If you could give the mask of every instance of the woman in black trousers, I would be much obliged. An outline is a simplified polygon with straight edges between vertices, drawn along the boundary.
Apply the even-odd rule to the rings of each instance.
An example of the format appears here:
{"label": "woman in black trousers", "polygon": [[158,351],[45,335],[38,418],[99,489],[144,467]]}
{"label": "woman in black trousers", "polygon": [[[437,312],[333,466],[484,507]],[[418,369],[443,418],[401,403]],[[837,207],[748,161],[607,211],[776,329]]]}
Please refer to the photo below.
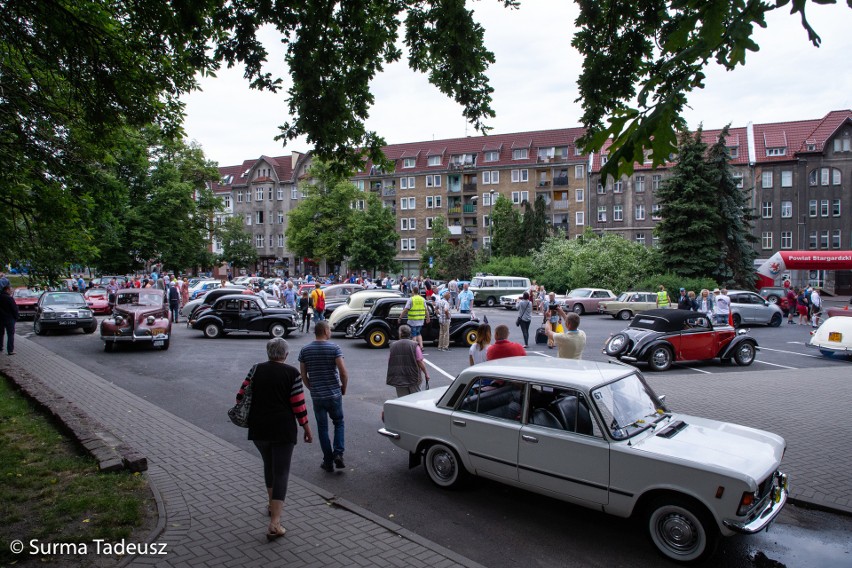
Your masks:
{"label": "woman in black trousers", "polygon": [[253,441],[260,453],[264,464],[264,477],[268,495],[268,508],[270,519],[266,535],[268,540],[272,541],[284,535],[286,531],[279,523],[286,495],[292,454],[297,440],[297,422],[304,428],[303,438],[306,443],[312,443],[312,434],[308,419],[299,369],[285,363],[289,350],[287,342],[280,338],[273,338],[267,344],[268,362],[255,365],[251,370],[237,396],[238,402],[250,381],[252,396],[248,419],[248,439]]}
{"label": "woman in black trousers", "polygon": [[517,303],[518,315],[517,323],[521,329],[524,340],[524,347],[528,347],[529,339],[529,329],[531,322],[533,307],[528,292],[524,292],[522,299]]}

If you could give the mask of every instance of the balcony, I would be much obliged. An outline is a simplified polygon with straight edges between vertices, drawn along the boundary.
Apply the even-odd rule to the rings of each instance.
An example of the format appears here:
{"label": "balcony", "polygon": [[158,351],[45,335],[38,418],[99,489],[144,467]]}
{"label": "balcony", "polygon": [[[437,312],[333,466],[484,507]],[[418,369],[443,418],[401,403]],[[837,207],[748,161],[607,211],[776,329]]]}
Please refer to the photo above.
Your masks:
{"label": "balcony", "polygon": [[463,213],[468,214],[475,214],[476,212],[476,204],[472,203],[467,204],[463,205]]}
{"label": "balcony", "polygon": [[559,234],[563,234],[569,237],[570,231],[570,227],[569,223],[554,223],[553,225],[554,233]]}
{"label": "balcony", "polygon": [[451,236],[461,236],[462,232],[462,227],[458,225],[451,225],[447,227]]}
{"label": "balcony", "polygon": [[569,210],[569,199],[562,199],[560,200],[554,200],[552,203],[552,208],[555,210]]}
{"label": "balcony", "polygon": [[388,197],[389,196],[395,196],[396,194],[396,188],[394,187],[384,187],[382,190],[382,196]]}
{"label": "balcony", "polygon": [[468,193],[476,193],[477,191],[477,183],[473,182],[475,183],[466,183],[462,184],[463,192]]}
{"label": "balcony", "polygon": [[449,206],[448,209],[448,214],[451,215],[458,215],[462,213],[462,206]]}
{"label": "balcony", "polygon": [[455,183],[457,184],[448,184],[447,188],[447,192],[450,193],[460,193],[462,189],[462,188],[461,184]]}
{"label": "balcony", "polygon": [[567,186],[569,183],[569,178],[566,176],[562,176],[554,178],[553,183],[554,186]]}
{"label": "balcony", "polygon": [[463,162],[451,162],[447,168],[451,171],[455,171],[462,170],[466,168],[474,168],[476,164],[472,161],[467,161]]}
{"label": "balcony", "polygon": [[538,190],[546,190],[550,187],[551,183],[549,180],[540,180],[537,185]]}

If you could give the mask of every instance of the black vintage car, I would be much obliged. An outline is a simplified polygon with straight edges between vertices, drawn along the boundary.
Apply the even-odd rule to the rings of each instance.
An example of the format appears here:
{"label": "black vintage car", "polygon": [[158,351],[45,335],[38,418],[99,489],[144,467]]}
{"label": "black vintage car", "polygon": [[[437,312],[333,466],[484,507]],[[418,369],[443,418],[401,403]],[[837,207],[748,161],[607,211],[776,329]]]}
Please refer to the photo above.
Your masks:
{"label": "black vintage car", "polygon": [[[386,347],[391,339],[398,339],[398,329],[400,325],[407,323],[407,318],[400,317],[408,298],[389,297],[377,300],[370,311],[361,315],[356,322],[347,332],[347,337],[362,338],[373,348],[379,348]],[[468,314],[453,313],[450,328],[450,341],[469,346],[475,343],[479,320]],[[427,301],[426,305],[430,318],[430,323],[424,325],[422,329],[423,342],[437,341],[439,337],[439,323],[431,303]]]}
{"label": "black vintage car", "polygon": [[658,309],[647,311],[634,317],[629,327],[609,338],[604,345],[603,353],[629,363],[646,362],[652,371],[665,371],[676,361],[719,359],[724,363],[729,363],[732,358],[740,366],[750,365],[754,360],[758,346],[756,340],[744,330],[738,330],[728,325],[714,325],[708,315],[697,312],[675,309]]}
{"label": "black vintage car", "polygon": [[216,338],[229,333],[262,333],[267,334],[271,337],[287,337],[297,326],[294,313],[291,309],[266,307],[257,297],[241,294],[221,296],[212,306],[201,311],[190,324],[193,329],[202,330],[206,338]]}
{"label": "black vintage car", "polygon": [[50,330],[64,330],[82,328],[85,333],[94,333],[97,329],[98,324],[94,315],[82,293],[76,292],[68,292],[52,291],[43,293],[39,299],[34,317],[33,330],[38,335],[43,335]]}

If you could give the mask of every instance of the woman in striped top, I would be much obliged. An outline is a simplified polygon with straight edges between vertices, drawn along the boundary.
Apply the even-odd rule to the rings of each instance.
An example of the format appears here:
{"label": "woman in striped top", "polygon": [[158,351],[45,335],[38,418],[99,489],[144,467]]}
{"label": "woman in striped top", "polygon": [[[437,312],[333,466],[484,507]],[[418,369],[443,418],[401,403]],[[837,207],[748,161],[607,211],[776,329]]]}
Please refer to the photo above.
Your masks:
{"label": "woman in striped top", "polygon": [[246,386],[251,383],[252,398],[248,420],[248,439],[253,441],[260,453],[264,464],[264,476],[269,498],[268,507],[270,519],[266,538],[271,541],[283,536],[287,531],[279,524],[287,489],[292,452],[297,441],[297,423],[303,427],[303,438],[306,443],[311,443],[313,439],[308,419],[299,369],[285,363],[289,350],[287,342],[280,338],[273,338],[267,344],[268,362],[255,365],[251,370],[237,396],[239,402]]}

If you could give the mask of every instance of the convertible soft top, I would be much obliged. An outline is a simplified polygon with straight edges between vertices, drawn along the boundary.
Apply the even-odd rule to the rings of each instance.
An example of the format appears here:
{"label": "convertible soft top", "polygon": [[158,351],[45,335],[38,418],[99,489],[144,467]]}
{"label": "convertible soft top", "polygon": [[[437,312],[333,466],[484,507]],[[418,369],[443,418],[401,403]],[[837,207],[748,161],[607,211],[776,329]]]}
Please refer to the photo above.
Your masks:
{"label": "convertible soft top", "polygon": [[691,319],[702,316],[702,314],[693,311],[677,309],[654,309],[635,316],[630,325],[630,327],[662,332],[671,332],[683,329],[685,321]]}

